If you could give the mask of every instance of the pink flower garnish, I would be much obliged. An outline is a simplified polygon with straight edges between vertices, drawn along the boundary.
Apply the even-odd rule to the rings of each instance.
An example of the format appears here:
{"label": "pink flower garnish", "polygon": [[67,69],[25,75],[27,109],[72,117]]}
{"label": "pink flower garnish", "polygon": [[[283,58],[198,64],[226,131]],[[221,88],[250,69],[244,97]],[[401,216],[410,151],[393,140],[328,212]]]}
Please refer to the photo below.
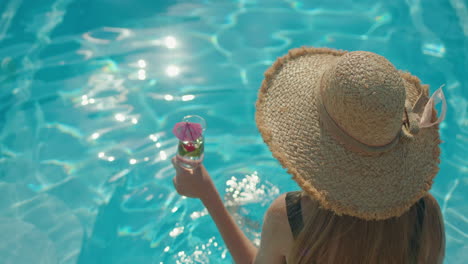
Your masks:
{"label": "pink flower garnish", "polygon": [[201,137],[203,130],[201,125],[197,123],[185,122],[178,122],[180,123],[176,123],[173,129],[173,133],[179,140],[184,141],[194,141]]}

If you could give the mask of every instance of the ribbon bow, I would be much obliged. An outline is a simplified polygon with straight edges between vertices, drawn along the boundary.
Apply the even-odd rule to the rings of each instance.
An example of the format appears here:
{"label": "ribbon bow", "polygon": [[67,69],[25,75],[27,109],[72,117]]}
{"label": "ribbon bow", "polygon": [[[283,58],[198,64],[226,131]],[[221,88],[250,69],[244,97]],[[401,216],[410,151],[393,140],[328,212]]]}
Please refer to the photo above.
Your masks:
{"label": "ribbon bow", "polygon": [[[429,98],[421,93],[416,102],[412,107],[408,106],[408,102],[406,102],[406,118],[405,123],[410,133],[414,135],[418,133],[420,128],[427,128],[435,125],[441,123],[445,119],[447,106],[444,94],[442,89],[444,85],[436,90],[430,98]],[[432,123],[432,111],[437,104],[442,103],[442,107],[441,112],[438,118]]]}

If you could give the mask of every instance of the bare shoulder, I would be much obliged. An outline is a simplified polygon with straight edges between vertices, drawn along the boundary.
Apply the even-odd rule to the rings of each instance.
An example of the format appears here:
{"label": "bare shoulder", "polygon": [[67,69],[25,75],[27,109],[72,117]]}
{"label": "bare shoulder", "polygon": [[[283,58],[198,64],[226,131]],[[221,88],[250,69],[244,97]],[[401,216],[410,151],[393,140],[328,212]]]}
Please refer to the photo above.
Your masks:
{"label": "bare shoulder", "polygon": [[268,236],[278,243],[277,248],[281,253],[282,255],[286,256],[293,242],[292,234],[289,226],[287,214],[285,198],[287,194],[282,194],[274,200],[268,209],[265,215],[264,222],[264,228],[263,232],[269,233]]}
{"label": "bare shoulder", "polygon": [[267,212],[266,216],[274,218],[277,218],[277,220],[281,220],[285,217],[287,221],[286,201],[285,203],[286,192],[282,194],[274,200],[268,209]]}
{"label": "bare shoulder", "polygon": [[286,263],[286,258],[292,243],[292,235],[288,228],[288,224],[285,197],[285,193],[276,198],[271,204],[265,214],[262,230],[260,246],[255,259],[255,263],[281,264]]}

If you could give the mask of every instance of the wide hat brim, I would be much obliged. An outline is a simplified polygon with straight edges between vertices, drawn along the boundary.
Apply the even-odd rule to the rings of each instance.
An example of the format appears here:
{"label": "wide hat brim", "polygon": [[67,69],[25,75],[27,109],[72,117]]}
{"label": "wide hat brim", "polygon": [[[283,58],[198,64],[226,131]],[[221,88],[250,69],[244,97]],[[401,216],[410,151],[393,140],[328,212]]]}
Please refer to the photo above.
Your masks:
{"label": "wide hat brim", "polygon": [[[333,211],[339,215],[345,214],[368,220],[378,220],[400,216],[428,192],[439,169],[440,140],[437,126],[422,129],[412,137],[402,137],[391,150],[375,155],[364,155],[349,150],[334,139],[326,129],[321,126],[317,105],[317,99],[320,79],[325,69],[346,52],[323,48],[300,48],[291,50],[288,54],[278,59],[265,73],[265,78],[259,92],[256,108],[256,122],[262,137],[276,158],[305,192],[319,201],[322,207]],[[406,100],[413,104],[421,93],[428,96],[428,85],[421,86],[418,78],[404,72],[400,72],[406,91]]]}

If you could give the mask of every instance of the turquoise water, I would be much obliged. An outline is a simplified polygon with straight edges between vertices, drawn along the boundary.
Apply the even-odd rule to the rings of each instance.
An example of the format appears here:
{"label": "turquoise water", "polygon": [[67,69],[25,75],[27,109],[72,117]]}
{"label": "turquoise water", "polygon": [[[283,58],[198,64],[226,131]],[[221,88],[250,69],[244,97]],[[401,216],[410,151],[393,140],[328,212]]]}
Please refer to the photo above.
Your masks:
{"label": "turquoise water", "polygon": [[350,1],[340,0],[295,1],[287,0],[242,1],[56,0],[0,0],[0,263],[232,263],[231,258],[214,225],[200,202],[178,196],[172,186],[173,173],[169,160],[175,153],[177,141],[170,132],[173,124],[189,113],[205,116],[208,126],[206,137],[206,165],[232,213],[252,240],[258,243],[263,215],[270,202],[280,193],[297,189],[290,177],[272,157],[257,131],[254,120],[254,105],[264,70],[288,49],[305,45],[324,46],[349,50],[368,50],[384,55],[399,68],[417,75],[434,90],[444,83],[449,114],[441,127],[442,145],[441,169],[432,190],[443,210],[447,236],[447,263],[465,263],[468,258],[468,162],[466,156],[468,149],[468,93],[466,69],[468,65],[468,3],[463,0]]}

